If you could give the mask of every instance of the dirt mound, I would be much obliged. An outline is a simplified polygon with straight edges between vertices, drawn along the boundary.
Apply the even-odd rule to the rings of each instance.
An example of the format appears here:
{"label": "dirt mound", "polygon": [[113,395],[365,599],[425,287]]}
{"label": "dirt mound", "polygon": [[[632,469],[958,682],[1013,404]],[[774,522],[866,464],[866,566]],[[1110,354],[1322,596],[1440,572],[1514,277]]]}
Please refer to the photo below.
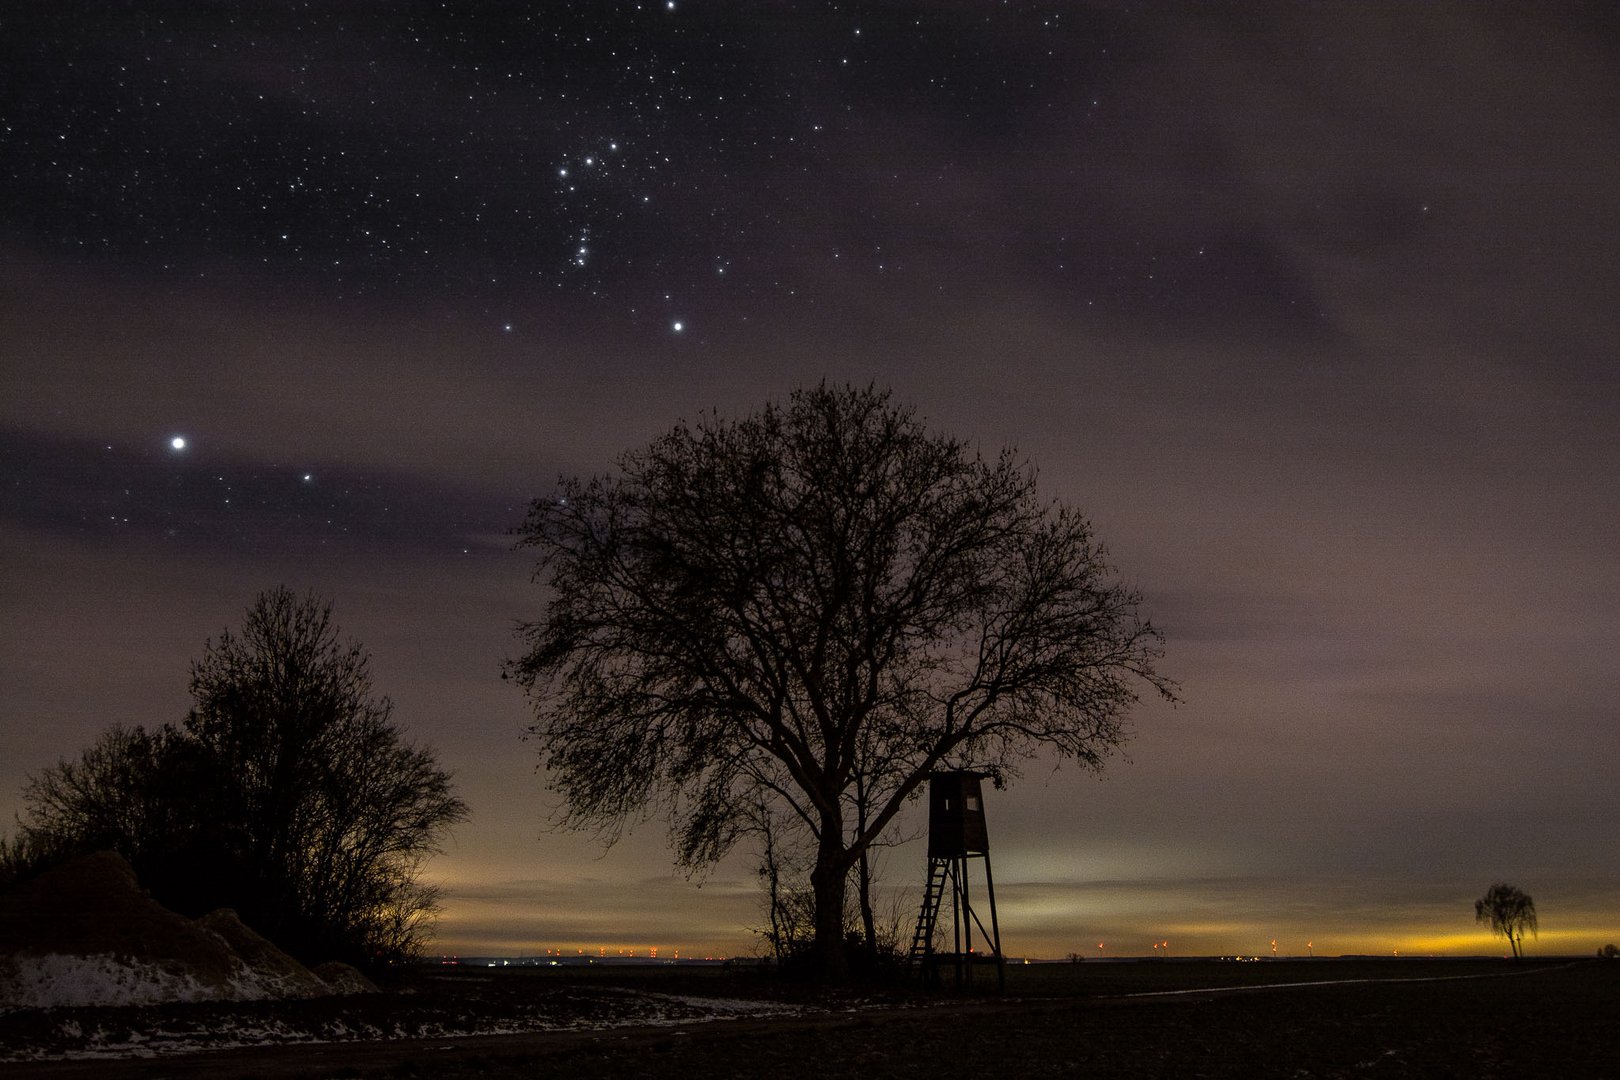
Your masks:
{"label": "dirt mound", "polygon": [[314,967],[313,972],[329,988],[328,992],[336,994],[354,994],[379,993],[380,989],[373,981],[352,965],[338,961],[330,961]]}
{"label": "dirt mound", "polygon": [[243,923],[233,909],[222,908],[196,919],[197,925],[220,936],[267,988],[275,991],[271,996],[282,998],[319,996],[332,992],[325,981],[278,947]]}
{"label": "dirt mound", "polygon": [[76,859],[22,883],[0,896],[0,1002],[19,1005],[106,1004],[239,997],[236,983],[246,967],[219,936],[201,930],[193,922],[156,904],[141,891],[131,867],[117,854],[102,852]]}
{"label": "dirt mound", "polygon": [[140,888],[132,868],[116,853],[102,852],[72,860],[0,894],[0,1006],[123,1005],[172,1001],[251,1000],[307,996],[332,992],[316,976],[241,923],[232,912],[218,912],[194,922],[153,902]]}
{"label": "dirt mound", "polygon": [[60,951],[62,946],[84,947],[84,951],[104,951],[123,942],[131,925],[150,919],[162,928],[187,921],[149,901],[140,889],[133,871],[126,861],[112,852],[100,852],[65,863],[25,881],[0,894],[0,953]]}

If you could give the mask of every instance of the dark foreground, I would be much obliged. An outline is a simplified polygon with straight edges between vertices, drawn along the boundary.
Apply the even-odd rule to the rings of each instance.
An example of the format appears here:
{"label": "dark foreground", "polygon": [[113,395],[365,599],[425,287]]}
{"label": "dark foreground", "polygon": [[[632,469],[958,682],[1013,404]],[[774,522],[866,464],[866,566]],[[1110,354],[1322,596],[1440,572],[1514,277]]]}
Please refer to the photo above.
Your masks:
{"label": "dark foreground", "polygon": [[[1006,1000],[951,997],[919,1001],[903,994],[815,999],[822,1010],[792,1017],[714,1021],[691,1025],[253,1048],[137,1062],[10,1063],[0,1071],[15,1077],[539,1077],[908,1077],[941,1076],[1226,1077],[1620,1077],[1620,962],[1319,961],[1293,964],[1089,964],[1011,969]],[[807,993],[753,976],[654,973],[537,973],[499,982],[500,994],[589,994],[612,980],[679,993],[793,998]],[[489,984],[439,980],[433,993],[474,1004]]]}

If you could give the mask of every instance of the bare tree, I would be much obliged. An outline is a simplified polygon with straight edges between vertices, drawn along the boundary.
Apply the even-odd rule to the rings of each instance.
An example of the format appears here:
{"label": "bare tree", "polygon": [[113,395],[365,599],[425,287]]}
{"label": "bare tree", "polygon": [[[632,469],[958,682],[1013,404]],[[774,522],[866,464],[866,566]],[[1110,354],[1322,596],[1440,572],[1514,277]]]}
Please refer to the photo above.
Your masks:
{"label": "bare tree", "polygon": [[1491,886],[1484,897],[1476,901],[1476,921],[1490,927],[1493,934],[1507,936],[1513,956],[1517,958],[1522,957],[1522,941],[1525,930],[1538,935],[1538,921],[1534,902],[1530,896],[1514,886],[1504,883],[1496,883]]}
{"label": "bare tree", "polygon": [[803,871],[803,844],[798,842],[802,828],[796,820],[781,813],[768,798],[761,796],[749,809],[751,828],[759,843],[759,861],[757,872],[764,895],[767,925],[755,931],[764,939],[773,960],[780,966],[796,960],[813,939],[814,917],[813,899],[800,882]]}
{"label": "bare tree", "polygon": [[0,834],[0,893],[11,887],[62,861],[71,856],[52,846],[49,839],[22,827],[11,835]]}
{"label": "bare tree", "polygon": [[419,881],[421,862],[467,810],[429,750],[407,744],[391,719],[391,703],[373,691],[366,651],[339,639],[329,604],[282,588],[260,594],[239,629],[208,642],[190,677],[195,704],[182,727],[110,729],[75,761],[62,761],[27,782],[22,837],[37,849],[68,854],[105,847],[123,853],[159,900],[191,915],[225,904],[239,909],[245,921],[289,950],[311,960],[407,956],[418,950],[435,908],[434,891]]}
{"label": "bare tree", "polygon": [[195,825],[193,817],[180,811],[177,796],[187,782],[177,765],[183,753],[177,731],[168,725],[151,732],[140,726],[128,728],[115,724],[84,750],[76,761],[64,760],[28,778],[21,793],[28,810],[24,833],[36,847],[79,850],[114,849],[135,865],[144,865],[180,844]]}
{"label": "bare tree", "polygon": [[507,668],[531,696],[542,755],[571,824],[600,828],[611,842],[626,821],[659,802],[670,815],[680,862],[694,867],[718,858],[748,831],[746,807],[763,792],[780,801],[814,836],[815,943],[825,974],[842,976],[846,877],[933,770],[946,764],[1000,772],[1040,747],[1097,769],[1125,737],[1124,718],[1141,685],[1170,698],[1172,686],[1155,672],[1160,635],[1138,615],[1139,595],[1116,582],[1082,515],[1036,496],[1034,470],[1009,451],[985,460],[962,441],[931,432],[884,391],[821,385],[737,421],[708,417],[620,457],[617,475],[562,481],[558,496],[534,502],[518,532],[539,555],[536,577],[551,588],[545,619],[519,628],[527,652]]}
{"label": "bare tree", "polygon": [[[918,833],[903,834],[892,820],[889,827],[860,850],[854,870],[857,906],[860,919],[860,936],[867,970],[876,970],[885,958],[897,959],[900,946],[896,916],[898,897],[891,896],[880,923],[875,894],[880,887],[882,851],[916,838]],[[871,753],[870,739],[862,738],[847,799],[853,815],[854,836],[866,835],[871,819],[875,799],[889,795],[889,785],[882,780],[892,768],[892,762]]]}
{"label": "bare tree", "polygon": [[276,930],[313,948],[359,942],[378,952],[413,952],[425,918],[434,910],[434,893],[418,882],[420,863],[449,828],[466,817],[468,807],[451,793],[450,778],[427,749],[407,744],[391,720],[392,702],[374,692],[367,653],[356,642],[340,640],[329,603],[279,587],[261,594],[247,612],[238,634],[227,630],[209,643],[190,673],[194,706],[184,726],[212,763],[234,780],[221,791],[223,819],[232,825],[233,854],[262,895],[268,933]]}

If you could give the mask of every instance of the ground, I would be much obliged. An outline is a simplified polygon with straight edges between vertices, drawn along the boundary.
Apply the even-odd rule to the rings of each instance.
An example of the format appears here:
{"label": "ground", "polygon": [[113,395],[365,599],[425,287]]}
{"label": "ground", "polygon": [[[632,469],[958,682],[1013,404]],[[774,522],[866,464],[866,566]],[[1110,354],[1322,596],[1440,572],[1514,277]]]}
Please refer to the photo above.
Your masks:
{"label": "ground", "polygon": [[[1403,961],[1211,962],[1051,965],[1011,969],[1005,997],[884,991],[829,994],[752,973],[652,969],[419,973],[394,994],[300,1002],[166,1006],[158,1009],[46,1010],[0,1016],[0,1048],[61,1055],[99,1029],[108,1058],[8,1061],[7,1077],[435,1077],[782,1077],[809,1073],[819,1078],[1003,1075],[1112,1077],[1620,1077],[1620,1037],[1614,1021],[1620,997],[1620,962]],[[261,1045],[140,1059],[128,1056],[188,1027],[242,1035],[255,1029],[329,1041]],[[117,1035],[139,1031],[146,1039],[117,1050]],[[361,1034],[392,1036],[355,1042]]]}

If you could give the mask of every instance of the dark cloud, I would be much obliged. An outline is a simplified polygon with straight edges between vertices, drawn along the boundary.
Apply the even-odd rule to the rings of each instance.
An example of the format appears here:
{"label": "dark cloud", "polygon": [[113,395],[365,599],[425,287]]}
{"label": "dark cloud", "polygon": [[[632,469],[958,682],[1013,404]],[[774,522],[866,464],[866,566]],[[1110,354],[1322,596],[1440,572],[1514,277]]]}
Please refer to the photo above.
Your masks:
{"label": "dark cloud", "polygon": [[10,430],[0,432],[0,516],[13,528],[77,534],[87,541],[113,544],[163,542],[188,550],[267,554],[285,558],[329,547],[335,552],[479,554],[517,521],[513,502],[433,484],[398,471],[363,471],[346,464],[317,461],[283,463],[221,456],[193,438],[182,449],[171,446],[168,439],[148,439],[144,445],[105,443]]}

